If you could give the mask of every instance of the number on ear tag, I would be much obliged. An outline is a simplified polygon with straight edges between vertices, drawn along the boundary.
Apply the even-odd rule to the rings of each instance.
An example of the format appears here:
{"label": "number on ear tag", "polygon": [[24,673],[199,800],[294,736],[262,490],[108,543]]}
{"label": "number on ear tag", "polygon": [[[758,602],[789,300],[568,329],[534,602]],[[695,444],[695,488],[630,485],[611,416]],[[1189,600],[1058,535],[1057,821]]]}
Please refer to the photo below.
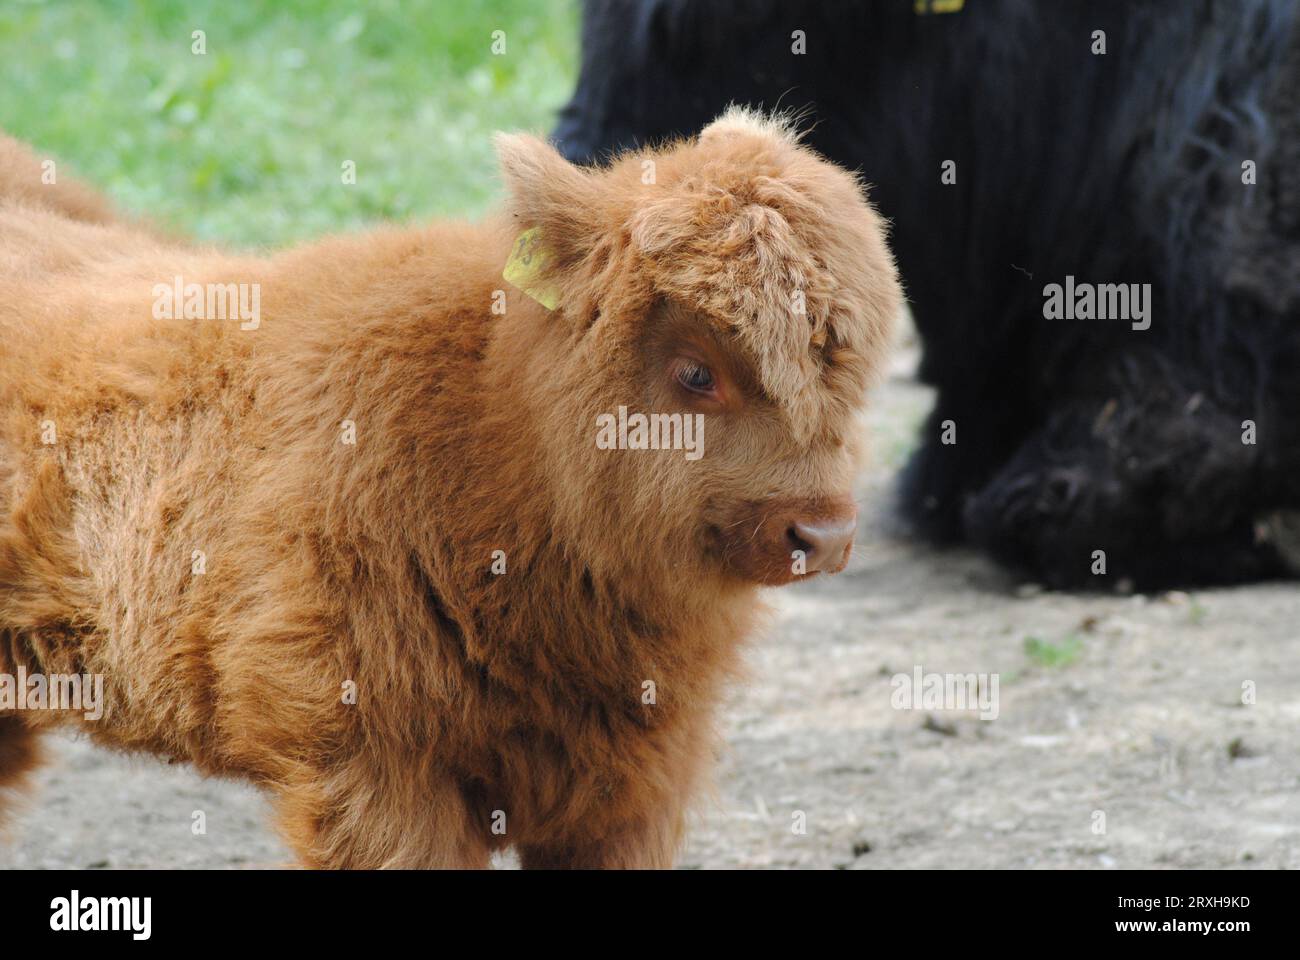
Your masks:
{"label": "number on ear tag", "polygon": [[550,311],[558,306],[560,291],[554,283],[544,278],[544,270],[552,257],[537,226],[521,233],[516,239],[510,256],[503,271],[504,279]]}

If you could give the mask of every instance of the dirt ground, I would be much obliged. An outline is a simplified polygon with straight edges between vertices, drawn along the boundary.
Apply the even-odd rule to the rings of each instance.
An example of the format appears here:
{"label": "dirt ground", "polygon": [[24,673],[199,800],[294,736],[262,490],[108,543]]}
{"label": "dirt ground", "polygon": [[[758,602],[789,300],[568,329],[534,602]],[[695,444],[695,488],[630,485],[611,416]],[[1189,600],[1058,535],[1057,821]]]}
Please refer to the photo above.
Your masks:
{"label": "dirt ground", "polygon": [[[1150,868],[1300,868],[1300,589],[1291,583],[1136,597],[1054,594],[1017,580],[973,553],[936,553],[888,534],[889,485],[930,396],[909,377],[915,352],[905,351],[870,418],[879,460],[864,482],[865,519],[854,561],[843,575],[772,593],[772,627],[748,649],[752,680],[732,695],[723,716],[716,796],[702,804],[679,865],[688,868]],[[256,867],[285,865],[291,857],[267,826],[269,805],[249,786],[202,779],[185,768],[110,754],[79,740],[51,738],[52,761],[0,850],[0,867]],[[975,710],[895,710],[891,677],[923,672],[998,674],[998,717],[982,721]],[[206,816],[206,835],[190,831],[195,810]]]}

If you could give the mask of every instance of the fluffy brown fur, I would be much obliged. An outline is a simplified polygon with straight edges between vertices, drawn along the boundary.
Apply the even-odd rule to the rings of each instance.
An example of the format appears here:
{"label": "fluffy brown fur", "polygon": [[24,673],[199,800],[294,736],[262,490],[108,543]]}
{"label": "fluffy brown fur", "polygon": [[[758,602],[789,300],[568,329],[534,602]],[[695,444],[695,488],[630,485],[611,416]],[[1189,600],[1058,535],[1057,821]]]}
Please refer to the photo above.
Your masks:
{"label": "fluffy brown fur", "polygon": [[[102,673],[107,703],[98,722],[45,710],[0,715],[0,787],[35,762],[32,737],[50,723],[80,722],[99,743],[186,760],[206,774],[246,777],[272,791],[284,835],[306,864],[335,867],[479,867],[500,847],[515,846],[525,866],[668,866],[711,751],[711,712],[759,609],[757,585],[790,581],[790,523],[843,515],[859,452],[855,417],[884,352],[900,295],[880,224],[853,177],[813,154],[781,123],[733,110],[692,140],[621,157],[602,170],[578,170],[536,138],[503,135],[497,145],[511,196],[505,213],[483,225],[444,224],[331,239],[264,259],[177,246],[119,221],[83,187],[42,188],[36,158],[10,141],[0,145],[0,672]],[[623,405],[639,410],[705,413],[705,452],[596,449],[595,416]],[[236,320],[155,320],[152,287],[179,275],[187,282],[260,283],[262,325],[245,331]],[[517,234],[541,227],[561,305],[550,312],[500,279]],[[698,397],[673,377],[684,355],[714,371],[717,393]],[[505,315],[493,314],[494,291],[507,289]],[[342,421],[355,422],[356,444],[343,443]],[[505,551],[506,573],[491,571],[495,550]],[[206,573],[193,573],[194,551],[206,555]]]}

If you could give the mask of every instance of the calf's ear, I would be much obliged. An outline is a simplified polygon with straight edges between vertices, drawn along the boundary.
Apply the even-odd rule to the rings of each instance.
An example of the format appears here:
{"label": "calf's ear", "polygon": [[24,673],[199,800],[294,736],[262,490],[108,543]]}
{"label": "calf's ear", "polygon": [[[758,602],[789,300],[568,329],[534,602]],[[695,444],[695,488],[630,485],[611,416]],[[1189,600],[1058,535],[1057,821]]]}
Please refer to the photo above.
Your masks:
{"label": "calf's ear", "polygon": [[509,195],[508,206],[521,231],[537,227],[556,266],[563,267],[576,263],[593,246],[599,231],[598,210],[599,192],[596,175],[568,162],[548,142],[529,135],[498,133],[495,138],[497,154]]}

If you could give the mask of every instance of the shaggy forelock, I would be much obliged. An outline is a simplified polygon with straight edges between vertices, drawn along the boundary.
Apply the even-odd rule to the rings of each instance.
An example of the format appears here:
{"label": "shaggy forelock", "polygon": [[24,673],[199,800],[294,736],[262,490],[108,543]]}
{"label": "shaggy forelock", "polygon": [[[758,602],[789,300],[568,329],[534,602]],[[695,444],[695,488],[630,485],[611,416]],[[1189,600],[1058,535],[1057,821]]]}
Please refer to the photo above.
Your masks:
{"label": "shaggy forelock", "polygon": [[[893,263],[884,247],[880,222],[854,178],[798,144],[798,135],[790,121],[733,108],[694,140],[662,152],[635,155],[627,161],[639,166],[648,158],[656,163],[657,183],[642,194],[631,219],[632,244],[642,256],[657,291],[692,306],[733,334],[766,393],[790,413],[796,431],[811,431],[833,405],[856,407],[897,310],[899,295]],[[828,363],[839,369],[828,378]]]}

